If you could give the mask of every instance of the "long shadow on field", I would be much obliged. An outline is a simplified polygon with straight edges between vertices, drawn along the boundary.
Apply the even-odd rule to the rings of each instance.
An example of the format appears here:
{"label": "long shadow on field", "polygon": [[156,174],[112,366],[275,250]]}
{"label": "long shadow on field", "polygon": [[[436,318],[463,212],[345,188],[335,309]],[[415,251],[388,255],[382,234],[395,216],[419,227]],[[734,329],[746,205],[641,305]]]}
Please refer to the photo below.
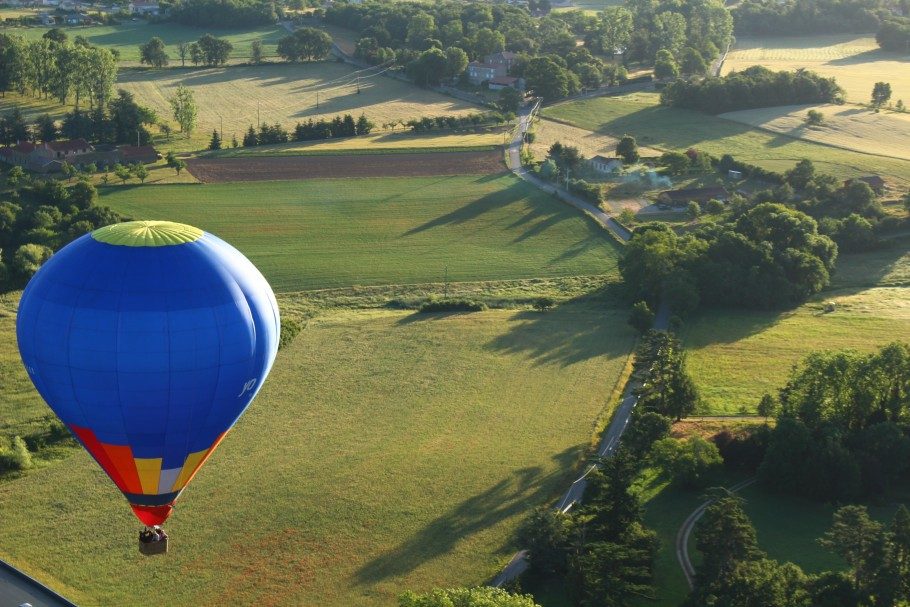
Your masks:
{"label": "long shadow on field", "polygon": [[545,474],[540,467],[529,467],[518,470],[484,491],[458,504],[451,510],[433,521],[394,549],[369,561],[354,574],[357,584],[369,585],[392,577],[404,575],[426,562],[449,552],[459,542],[467,539],[472,535],[537,506],[551,496],[562,480],[580,458],[583,448],[571,447],[551,457],[557,466],[555,471]]}
{"label": "long shadow on field", "polygon": [[627,312],[625,306],[605,313],[603,303],[596,304],[577,302],[569,302],[546,312],[530,311],[517,314],[512,321],[508,332],[493,339],[486,347],[497,352],[524,355],[533,360],[536,365],[555,364],[566,366],[600,356],[618,357],[629,355],[635,337],[627,324]]}
{"label": "long shadow on field", "polygon": [[[530,198],[528,188],[524,183],[516,181],[505,189],[494,191],[456,209],[404,232],[404,236],[409,236],[439,227],[459,225],[475,220],[488,211],[500,209],[521,201],[528,201],[524,204],[515,206],[513,211],[515,218],[511,224],[504,228],[510,230],[521,229],[526,230],[514,237],[514,243],[538,234],[564,220],[578,217],[577,213],[571,210],[565,205],[554,202],[550,204],[537,202],[535,198]],[[496,178],[502,176],[497,173]]]}

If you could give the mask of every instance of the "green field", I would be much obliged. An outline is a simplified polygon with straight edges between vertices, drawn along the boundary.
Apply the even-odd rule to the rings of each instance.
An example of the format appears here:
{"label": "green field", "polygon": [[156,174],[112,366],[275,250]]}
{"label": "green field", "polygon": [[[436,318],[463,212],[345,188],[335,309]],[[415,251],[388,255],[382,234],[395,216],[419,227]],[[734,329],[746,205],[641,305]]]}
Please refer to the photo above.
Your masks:
{"label": "green field", "polygon": [[[398,594],[408,588],[480,584],[494,574],[515,548],[513,531],[529,508],[553,498],[570,481],[575,463],[589,443],[634,340],[623,310],[595,303],[564,305],[547,312],[501,310],[470,314],[427,315],[387,310],[332,312],[311,320],[289,348],[281,352],[260,396],[182,498],[168,526],[173,548],[167,557],[148,560],[137,553],[135,536],[139,526],[116,489],[82,451],[63,461],[0,485],[0,556],[84,605],[300,604],[333,607],[393,605]],[[16,358],[8,319],[3,319],[0,361]],[[34,416],[43,410],[34,392],[17,397]],[[18,386],[28,386],[20,366],[8,369]]]}
{"label": "green field", "polygon": [[166,218],[198,226],[230,241],[251,258],[279,292],[340,286],[440,282],[446,278],[457,281],[602,274],[615,275],[617,250],[600,228],[572,209],[508,174],[484,176],[354,179],[155,186],[114,186],[102,189],[101,202],[135,218]]}
{"label": "green field", "polygon": [[910,101],[910,63],[906,54],[893,53],[880,50],[873,36],[852,34],[811,36],[754,38],[746,37],[738,38],[723,65],[723,72],[738,71],[753,65],[762,65],[774,70],[786,70],[807,69],[829,77],[834,77],[846,91],[848,101],[855,103],[870,103],[872,87],[879,81],[890,82],[893,92],[892,103],[902,98],[906,104]]}
{"label": "green field", "polygon": [[769,133],[738,123],[695,111],[661,107],[656,93],[636,93],[613,97],[603,97],[562,103],[545,109],[544,115],[597,133],[618,136],[629,134],[635,136],[639,145],[684,151],[689,148],[694,147],[718,156],[729,153],[739,160],[756,164],[772,170],[785,171],[804,158],[812,159],[820,171],[844,177],[872,174],[879,174],[904,187],[910,182],[910,161],[864,154],[799,140],[786,135]]}
{"label": "green field", "polygon": [[[689,353],[689,368],[704,398],[700,414],[734,414],[744,411],[753,411],[764,392],[774,393],[785,383],[792,365],[814,350],[850,348],[868,352],[894,340],[906,340],[910,334],[910,239],[893,241],[892,247],[873,253],[841,256],[831,288],[812,301],[790,312],[712,310],[686,322],[681,332]],[[834,301],[838,307],[834,313],[823,313],[825,301]]]}
{"label": "green field", "polygon": [[[199,28],[172,23],[162,23],[152,24],[142,20],[134,21],[127,20],[118,25],[78,26],[63,26],[59,27],[71,38],[82,35],[90,44],[116,50],[120,53],[120,61],[134,63],[139,63],[139,46],[156,36],[163,40],[172,65],[181,65],[177,47],[179,43],[195,41],[206,33],[229,40],[234,46],[231,58],[247,60],[250,56],[251,44],[254,40],[262,40],[264,55],[269,56],[277,55],[277,42],[289,32],[279,25],[261,26],[243,30],[211,28]],[[50,27],[18,27],[7,28],[7,32],[20,35],[27,39],[39,39]],[[188,58],[187,65],[191,65]]]}

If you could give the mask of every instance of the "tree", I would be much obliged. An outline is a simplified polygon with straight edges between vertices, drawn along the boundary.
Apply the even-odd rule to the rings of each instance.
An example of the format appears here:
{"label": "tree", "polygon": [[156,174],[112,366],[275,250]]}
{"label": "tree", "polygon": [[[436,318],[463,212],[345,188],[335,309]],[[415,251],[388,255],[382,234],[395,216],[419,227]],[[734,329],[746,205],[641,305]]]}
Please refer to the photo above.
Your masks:
{"label": "tree", "polygon": [[786,172],[785,176],[786,182],[792,186],[796,190],[802,190],[806,188],[810,182],[814,179],[816,172],[813,162],[807,159],[802,159],[793,168]]}
{"label": "tree", "polygon": [[548,100],[557,99],[577,92],[580,84],[576,75],[560,65],[550,57],[535,57],[530,59],[525,67],[524,74],[528,88],[538,95]]}
{"label": "tree", "polygon": [[601,68],[592,63],[580,63],[572,71],[577,75],[583,87],[587,89],[596,89],[601,86],[603,79],[603,74]]}
{"label": "tree", "polygon": [[485,587],[471,588],[436,589],[421,595],[408,591],[399,597],[398,607],[539,607],[530,595],[511,594],[499,588]]}
{"label": "tree", "polygon": [[574,531],[574,524],[571,516],[549,507],[541,507],[534,510],[526,521],[520,533],[523,545],[528,549],[531,568],[538,574],[544,576],[565,574],[568,564],[568,557]]}
{"label": "tree", "polygon": [[250,63],[254,65],[262,64],[263,58],[263,51],[262,44],[261,40],[258,39],[251,42],[251,48]]}
{"label": "tree", "polygon": [[890,83],[882,82],[876,82],[874,85],[871,98],[872,98],[871,104],[873,108],[879,109],[888,103],[892,95],[892,89]]}
{"label": "tree", "polygon": [[188,139],[196,125],[197,117],[197,108],[194,96],[191,90],[182,85],[179,85],[174,95],[168,100],[171,106],[174,118],[180,126],[181,132],[185,133]]}
{"label": "tree", "polygon": [[678,56],[686,39],[686,31],[687,25],[685,17],[678,13],[670,11],[666,11],[655,15],[653,25],[654,30],[652,38],[655,50],[668,52],[670,56]]}
{"label": "tree", "polygon": [[481,60],[488,55],[505,50],[505,36],[500,32],[485,27],[477,30],[472,38],[473,56]]}
{"label": "tree", "polygon": [[441,50],[435,47],[422,52],[417,59],[408,64],[407,68],[408,74],[414,81],[417,85],[438,85],[446,74],[447,66],[447,59],[445,53]]}
{"label": "tree", "polygon": [[[229,57],[233,49],[233,45],[227,40],[214,37],[210,34],[205,34],[196,43],[201,60],[208,66],[217,66],[225,64]],[[191,46],[191,57],[193,51]]]}
{"label": "tree", "polygon": [[455,46],[447,48],[445,51],[446,59],[446,72],[449,77],[455,78],[464,72],[468,64],[468,56],[466,52],[460,48]]}
{"label": "tree", "polygon": [[688,172],[690,165],[690,161],[686,154],[679,152],[670,151],[662,154],[660,158],[660,164],[667,167],[667,172],[671,175],[682,175]]}
{"label": "tree", "polygon": [[13,256],[12,263],[12,268],[22,279],[28,279],[53,255],[53,251],[49,247],[38,244],[25,244],[18,247]]}
{"label": "tree", "polygon": [[413,15],[408,21],[406,39],[406,44],[410,47],[415,49],[426,50],[422,46],[427,39],[433,38],[436,30],[435,20],[432,15],[421,11]]}
{"label": "tree", "polygon": [[364,114],[361,114],[356,123],[355,128],[355,133],[358,135],[367,135],[372,131],[375,126]]}
{"label": "tree", "polygon": [[638,331],[643,334],[650,330],[653,324],[655,316],[645,301],[640,301],[633,304],[628,323]]}
{"label": "tree", "polygon": [[636,141],[634,137],[627,134],[622,137],[617,145],[616,152],[617,156],[622,157],[624,164],[633,164],[638,161],[639,157],[638,149]]}
{"label": "tree", "polygon": [[28,178],[24,170],[19,166],[12,166],[7,174],[6,181],[7,185],[12,188],[16,188],[21,184],[26,182]]}
{"label": "tree", "polygon": [[160,68],[168,65],[169,56],[166,52],[164,43],[162,39],[156,36],[151,38],[148,42],[140,46],[140,63],[155,66],[153,67]]}
{"label": "tree", "polygon": [[696,435],[686,440],[681,440],[667,437],[656,441],[652,447],[652,456],[655,463],[676,482],[687,488],[701,488],[705,486],[712,472],[716,471],[722,465],[723,461],[716,445]]}
{"label": "tree", "polygon": [[190,51],[190,44],[182,40],[178,45],[178,55],[181,61],[181,67],[185,67],[185,63]]}
{"label": "tree", "polygon": [[143,183],[148,176],[149,172],[147,168],[144,164],[140,163],[135,163],[129,169],[131,173]]}
{"label": "tree", "polygon": [[697,524],[695,530],[696,547],[703,556],[702,562],[697,571],[698,587],[709,593],[711,585],[733,573],[739,563],[761,559],[765,556],[759,548],[755,529],[742,507],[742,500],[726,492],[717,498],[706,509],[704,514]]}
{"label": "tree", "polygon": [[325,32],[316,28],[304,27],[279,40],[277,51],[279,55],[288,61],[295,62],[302,60],[318,60],[324,58],[332,48],[332,38]]}
{"label": "tree", "polygon": [[505,87],[499,91],[496,103],[497,107],[503,112],[513,114],[517,113],[523,101],[523,96],[519,91],[511,87]]}
{"label": "tree", "polygon": [[819,126],[823,124],[824,120],[824,114],[817,110],[809,110],[807,113],[806,124],[810,126]]}
{"label": "tree", "polygon": [[693,200],[687,204],[687,212],[688,216],[692,219],[697,219],[701,215],[702,211],[701,206],[698,202]]}
{"label": "tree", "polygon": [[220,150],[222,146],[221,138],[216,128],[215,129],[210,140],[208,150]]}
{"label": "tree", "polygon": [[35,124],[37,135],[41,140],[43,142],[48,142],[56,140],[58,135],[58,131],[55,122],[48,114],[44,114],[39,116]]}
{"label": "tree", "polygon": [[177,159],[172,166],[178,176],[180,175],[181,171],[185,169],[187,165],[186,162],[181,159]]}
{"label": "tree", "polygon": [[188,50],[191,61],[195,66],[203,62],[204,58],[203,52],[198,42],[193,42],[188,45]]}
{"label": "tree", "polygon": [[59,28],[52,28],[44,33],[42,37],[43,39],[51,41],[61,45],[63,45],[68,41],[68,37],[66,33]]}
{"label": "tree", "polygon": [[701,53],[696,48],[688,47],[684,49],[680,68],[681,72],[686,75],[704,75],[707,71],[708,65]]}
{"label": "tree", "polygon": [[113,166],[113,171],[117,178],[121,179],[124,185],[125,185],[132,175],[129,168],[118,163]]}
{"label": "tree", "polygon": [[777,401],[771,394],[765,393],[762,397],[757,407],[757,414],[767,419],[775,415],[779,408],[779,405]]}
{"label": "tree", "polygon": [[599,21],[596,29],[586,40],[586,45],[590,46],[602,53],[612,56],[618,51],[625,49],[630,42],[633,29],[633,15],[626,7],[614,6],[605,9],[599,16]]}
{"label": "tree", "polygon": [[654,67],[654,77],[659,80],[664,80],[676,78],[679,74],[679,66],[669,51],[665,50],[660,50],[657,54]]}
{"label": "tree", "polygon": [[243,142],[242,143],[244,147],[250,147],[257,146],[259,143],[258,136],[254,128],[251,124],[248,129],[243,138]]}

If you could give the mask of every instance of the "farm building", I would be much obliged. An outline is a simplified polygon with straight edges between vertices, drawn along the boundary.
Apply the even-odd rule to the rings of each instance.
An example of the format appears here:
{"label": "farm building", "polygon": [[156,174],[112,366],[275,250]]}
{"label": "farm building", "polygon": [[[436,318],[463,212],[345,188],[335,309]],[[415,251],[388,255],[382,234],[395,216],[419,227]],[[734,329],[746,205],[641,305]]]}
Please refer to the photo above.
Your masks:
{"label": "farm building", "polygon": [[674,206],[683,206],[692,201],[703,203],[713,199],[724,201],[728,200],[729,194],[723,187],[715,186],[716,187],[694,188],[662,191],[658,196],[658,202]]}
{"label": "farm building", "polygon": [[10,165],[20,166],[30,171],[41,173],[51,173],[61,171],[64,162],[78,166],[82,166],[93,163],[99,166],[111,166],[117,163],[131,164],[136,163],[145,164],[155,162],[159,156],[153,146],[104,146],[98,149],[83,139],[73,140],[48,142],[39,144],[28,142],[22,142],[10,147],[0,148],[0,161]]}
{"label": "farm building", "polygon": [[600,155],[596,155],[590,159],[590,165],[594,171],[605,174],[618,172],[622,167],[622,161],[618,158],[610,158]]}
{"label": "farm building", "polygon": [[874,192],[879,195],[883,193],[886,187],[886,183],[883,178],[877,175],[873,175],[871,176],[865,176],[854,179],[849,179],[844,182],[844,186],[846,187],[850,185],[855,181],[866,182]]}
{"label": "farm building", "polygon": [[517,90],[523,90],[524,86],[524,80],[519,78],[510,76],[499,76],[491,79],[488,82],[490,90],[500,90],[511,87]]}

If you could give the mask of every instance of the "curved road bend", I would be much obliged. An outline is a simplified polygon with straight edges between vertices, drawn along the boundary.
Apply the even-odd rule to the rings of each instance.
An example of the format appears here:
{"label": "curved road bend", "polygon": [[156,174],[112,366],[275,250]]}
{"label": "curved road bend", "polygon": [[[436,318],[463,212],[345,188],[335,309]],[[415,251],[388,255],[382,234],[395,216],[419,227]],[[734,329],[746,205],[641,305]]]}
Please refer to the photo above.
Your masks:
{"label": "curved road bend", "polygon": [[[688,550],[689,539],[696,523],[704,514],[707,508],[715,501],[712,499],[706,501],[700,505],[687,518],[679,530],[676,537],[675,548],[678,561],[686,578],[687,583],[690,589],[694,588],[695,569],[691,562]],[[735,493],[755,483],[758,479],[752,478],[740,482],[728,488],[731,493]]]}

